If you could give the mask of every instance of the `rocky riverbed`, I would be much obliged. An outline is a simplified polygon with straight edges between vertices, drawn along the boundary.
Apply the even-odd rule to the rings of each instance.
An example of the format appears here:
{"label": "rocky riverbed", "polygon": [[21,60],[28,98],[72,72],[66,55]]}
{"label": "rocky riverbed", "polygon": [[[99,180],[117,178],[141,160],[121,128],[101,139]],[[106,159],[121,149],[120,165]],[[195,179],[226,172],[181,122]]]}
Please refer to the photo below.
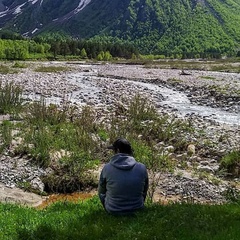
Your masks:
{"label": "rocky riverbed", "polygon": [[[240,74],[234,73],[215,72],[194,70],[164,69],[153,67],[146,67],[139,65],[107,64],[98,64],[55,62],[27,62],[28,68],[20,69],[18,73],[4,75],[0,74],[0,82],[12,81],[23,86],[26,99],[33,100],[38,99],[43,96],[50,102],[60,105],[68,102],[78,107],[87,104],[100,109],[103,115],[109,113],[113,105],[120,102],[124,107],[124,99],[128,99],[138,94],[143,95],[151,101],[158,110],[159,114],[163,113],[173,115],[178,118],[188,119],[195,128],[205,132],[202,136],[190,136],[192,142],[198,141],[198,149],[194,146],[190,157],[187,148],[185,153],[178,155],[171,154],[173,159],[185,159],[186,169],[179,165],[173,173],[155,173],[151,178],[157,178],[158,184],[154,196],[155,201],[162,200],[182,200],[198,202],[220,203],[226,201],[226,194],[231,186],[239,189],[239,178],[228,181],[224,180],[217,175],[219,168],[219,160],[225,153],[240,147]],[[18,191],[18,182],[29,182],[41,191],[44,187],[40,179],[47,171],[32,165],[27,159],[10,157],[7,152],[0,157],[0,180],[1,184],[0,191],[1,201],[10,199],[14,201],[14,197],[8,197],[8,191]],[[45,66],[61,66],[68,67],[68,71],[56,73],[45,73],[33,71],[40,65]],[[21,194],[15,197],[17,202],[34,203],[25,201]],[[206,141],[211,142],[211,147],[207,146]],[[37,194],[35,204],[40,201]],[[18,144],[16,138],[12,145]],[[3,120],[9,116],[1,116]],[[165,146],[167,150],[173,146]],[[198,108],[191,108],[194,104]],[[96,174],[98,176],[100,168]]]}

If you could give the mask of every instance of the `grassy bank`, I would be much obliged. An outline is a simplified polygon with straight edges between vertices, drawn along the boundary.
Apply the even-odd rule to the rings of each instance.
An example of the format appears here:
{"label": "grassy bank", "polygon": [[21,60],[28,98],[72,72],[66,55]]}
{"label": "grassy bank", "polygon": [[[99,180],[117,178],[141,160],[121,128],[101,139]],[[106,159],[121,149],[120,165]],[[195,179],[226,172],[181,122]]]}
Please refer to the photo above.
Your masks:
{"label": "grassy bank", "polygon": [[7,204],[1,204],[0,209],[1,213],[0,218],[0,240],[20,239],[24,240],[51,239],[72,239],[70,240],[79,239],[147,239],[181,239],[185,240],[190,239],[198,240],[203,239],[229,240],[239,239],[240,233],[240,206],[237,204],[217,205],[177,204],[163,205],[149,204],[144,211],[140,212],[133,216],[112,216],[105,213],[97,197],[74,204],[69,202],[58,202],[43,210],[36,209]]}

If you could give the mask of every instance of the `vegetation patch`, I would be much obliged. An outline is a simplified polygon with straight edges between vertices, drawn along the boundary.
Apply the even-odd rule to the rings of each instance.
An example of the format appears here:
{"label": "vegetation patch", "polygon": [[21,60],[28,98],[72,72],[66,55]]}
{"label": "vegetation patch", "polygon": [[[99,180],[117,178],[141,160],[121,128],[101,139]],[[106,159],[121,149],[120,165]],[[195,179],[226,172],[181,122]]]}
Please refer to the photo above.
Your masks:
{"label": "vegetation patch", "polygon": [[4,83],[0,82],[0,114],[10,113],[13,114],[19,113],[21,111],[23,102],[22,93],[22,89],[20,86],[16,85],[12,82],[10,82]]}
{"label": "vegetation patch", "polygon": [[212,71],[225,72],[231,72],[240,73],[240,66],[228,65],[227,65],[223,64],[225,65],[212,66],[211,69]]}
{"label": "vegetation patch", "polygon": [[217,59],[209,61],[186,60],[182,59],[167,59],[163,60],[159,59],[155,59],[154,55],[152,59],[147,58],[143,55],[144,56],[140,56],[141,60],[136,61],[137,64],[142,63],[145,67],[146,68],[158,68],[173,69],[186,70],[184,69],[192,70],[196,70],[226,72],[232,72],[239,73],[239,70],[240,66],[237,59],[231,58],[233,59],[221,60]]}
{"label": "vegetation patch", "polygon": [[34,70],[37,72],[45,72],[52,73],[61,72],[65,72],[69,70],[69,68],[62,66],[40,66]]}
{"label": "vegetation patch", "polygon": [[29,66],[25,63],[21,62],[18,61],[16,62],[12,65],[12,68],[26,68]]}
{"label": "vegetation patch", "polygon": [[12,69],[8,66],[1,64],[0,67],[0,74],[10,74],[17,73],[17,71]]}
{"label": "vegetation patch", "polygon": [[201,76],[200,78],[208,80],[215,80],[215,77],[207,76]]}
{"label": "vegetation patch", "polygon": [[[46,187],[45,191],[54,192],[72,192],[80,190],[90,186],[96,186],[96,182],[94,183],[91,176],[87,174],[88,170],[95,168],[102,161],[108,161],[111,153],[103,150],[104,146],[106,146],[117,138],[123,136],[127,138],[132,142],[135,149],[135,158],[146,164],[149,169],[160,170],[172,170],[173,164],[167,154],[162,154],[163,149],[154,147],[160,140],[167,145],[174,145],[174,151],[181,152],[185,149],[188,143],[185,137],[187,132],[193,131],[189,123],[167,115],[159,115],[154,106],[147,100],[139,95],[137,95],[130,100],[124,99],[122,101],[127,103],[125,107],[116,102],[110,114],[106,115],[100,122],[98,118],[100,113],[90,106],[86,106],[79,109],[66,103],[61,108],[53,104],[47,105],[43,98],[38,101],[27,103],[23,106],[21,100],[21,95],[16,85],[10,85],[5,89],[6,95],[16,96],[8,99],[16,99],[16,101],[9,101],[1,113],[14,113],[18,110],[18,114],[22,116],[22,120],[17,125],[13,125],[10,121],[4,122],[1,128],[2,144],[2,151],[8,149],[13,138],[10,132],[17,130],[21,143],[14,148],[14,154],[22,156],[27,155],[31,160],[35,164],[45,168],[49,167],[54,171],[43,179]],[[1,97],[4,101],[9,98]]]}
{"label": "vegetation patch", "polygon": [[106,213],[97,197],[93,197],[92,199],[75,203],[71,203],[67,201],[55,203],[43,210],[40,210],[8,204],[0,204],[0,239],[5,240],[11,239],[15,240],[20,239],[28,240],[57,239],[61,240],[70,239],[74,240],[81,239],[115,239],[166,239],[170,240],[177,239],[181,240],[192,239],[203,240],[207,239],[220,240],[230,239],[235,240],[239,240],[240,231],[239,227],[240,221],[239,217],[240,213],[240,209],[238,204],[213,205],[183,204],[172,204],[168,205],[152,204],[147,204],[146,208],[142,211],[130,216],[112,216]]}
{"label": "vegetation patch", "polygon": [[225,155],[221,160],[221,168],[227,170],[227,173],[231,175],[231,176],[238,177],[240,176],[240,150],[235,150]]}

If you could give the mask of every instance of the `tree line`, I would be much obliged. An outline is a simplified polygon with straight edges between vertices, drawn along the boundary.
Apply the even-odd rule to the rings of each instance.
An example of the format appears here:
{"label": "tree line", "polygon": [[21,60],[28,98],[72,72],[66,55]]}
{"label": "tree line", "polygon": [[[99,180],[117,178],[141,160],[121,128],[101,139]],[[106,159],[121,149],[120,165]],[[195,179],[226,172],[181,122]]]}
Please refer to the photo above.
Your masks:
{"label": "tree line", "polygon": [[[25,38],[16,34],[7,32],[5,33],[0,32],[0,59],[5,60],[15,60],[38,59],[56,59],[60,57],[71,57],[82,59],[95,59],[101,61],[108,61],[114,58],[135,59],[140,57],[144,59],[151,55],[153,59],[162,58],[175,58],[179,59],[196,58],[220,58],[224,55],[233,56],[240,56],[240,51],[234,51],[230,52],[228,48],[233,48],[233,43],[226,42],[222,41],[222,45],[217,44],[213,45],[207,41],[203,42],[205,46],[204,51],[197,43],[193,48],[191,43],[197,41],[189,35],[187,40],[183,41],[175,40],[180,38],[172,39],[171,49],[166,49],[164,46],[168,44],[166,39],[154,44],[154,46],[148,48],[151,50],[146,51],[147,55],[142,56],[136,46],[141,43],[137,42],[124,41],[116,37],[115,38],[107,36],[103,37],[96,36],[96,37],[86,40],[82,39],[75,39],[64,37],[57,35],[50,35],[40,36],[30,39]],[[143,41],[141,44],[145,43],[145,48],[150,44]]]}
{"label": "tree line", "polygon": [[129,43],[118,41],[110,41],[106,39],[101,40],[97,38],[88,40],[68,39],[46,38],[41,37],[37,37],[30,39],[19,38],[14,34],[0,34],[0,59],[13,60],[24,60],[34,58],[51,58],[55,59],[59,56],[67,57],[68,56],[74,56],[78,57],[82,59],[90,59],[105,60],[107,61],[113,58],[124,58],[128,59],[138,55],[139,53],[136,47]]}
{"label": "tree line", "polygon": [[35,41],[31,40],[11,40],[7,39],[7,40],[0,39],[0,59],[13,60],[25,60],[29,58],[31,54],[37,53],[43,55],[48,54],[49,51],[51,47],[49,44],[45,43],[36,43]]}
{"label": "tree line", "polygon": [[50,50],[56,58],[57,55],[68,56],[66,55],[79,56],[83,58],[96,59],[101,58],[98,60],[109,60],[108,58],[111,54],[111,57],[125,58],[127,59],[131,58],[133,54],[138,55],[138,50],[131,44],[127,43],[115,42],[115,43],[103,41],[91,40],[73,40],[59,41],[54,40],[49,42],[51,46]]}

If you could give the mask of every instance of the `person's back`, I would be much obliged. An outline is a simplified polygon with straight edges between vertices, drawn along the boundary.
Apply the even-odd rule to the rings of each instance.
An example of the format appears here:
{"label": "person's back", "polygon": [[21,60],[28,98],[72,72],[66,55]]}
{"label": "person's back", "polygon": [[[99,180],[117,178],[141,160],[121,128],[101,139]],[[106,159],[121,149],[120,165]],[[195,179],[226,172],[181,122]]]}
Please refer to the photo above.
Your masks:
{"label": "person's back", "polygon": [[99,182],[99,186],[98,190],[100,199],[104,206],[107,211],[113,213],[123,213],[132,212],[143,208],[148,188],[148,177],[146,168],[144,164],[138,162],[131,156],[132,152],[131,146],[127,140],[123,139],[118,139],[111,148],[117,153],[111,158],[110,162],[105,165],[101,173]]}

